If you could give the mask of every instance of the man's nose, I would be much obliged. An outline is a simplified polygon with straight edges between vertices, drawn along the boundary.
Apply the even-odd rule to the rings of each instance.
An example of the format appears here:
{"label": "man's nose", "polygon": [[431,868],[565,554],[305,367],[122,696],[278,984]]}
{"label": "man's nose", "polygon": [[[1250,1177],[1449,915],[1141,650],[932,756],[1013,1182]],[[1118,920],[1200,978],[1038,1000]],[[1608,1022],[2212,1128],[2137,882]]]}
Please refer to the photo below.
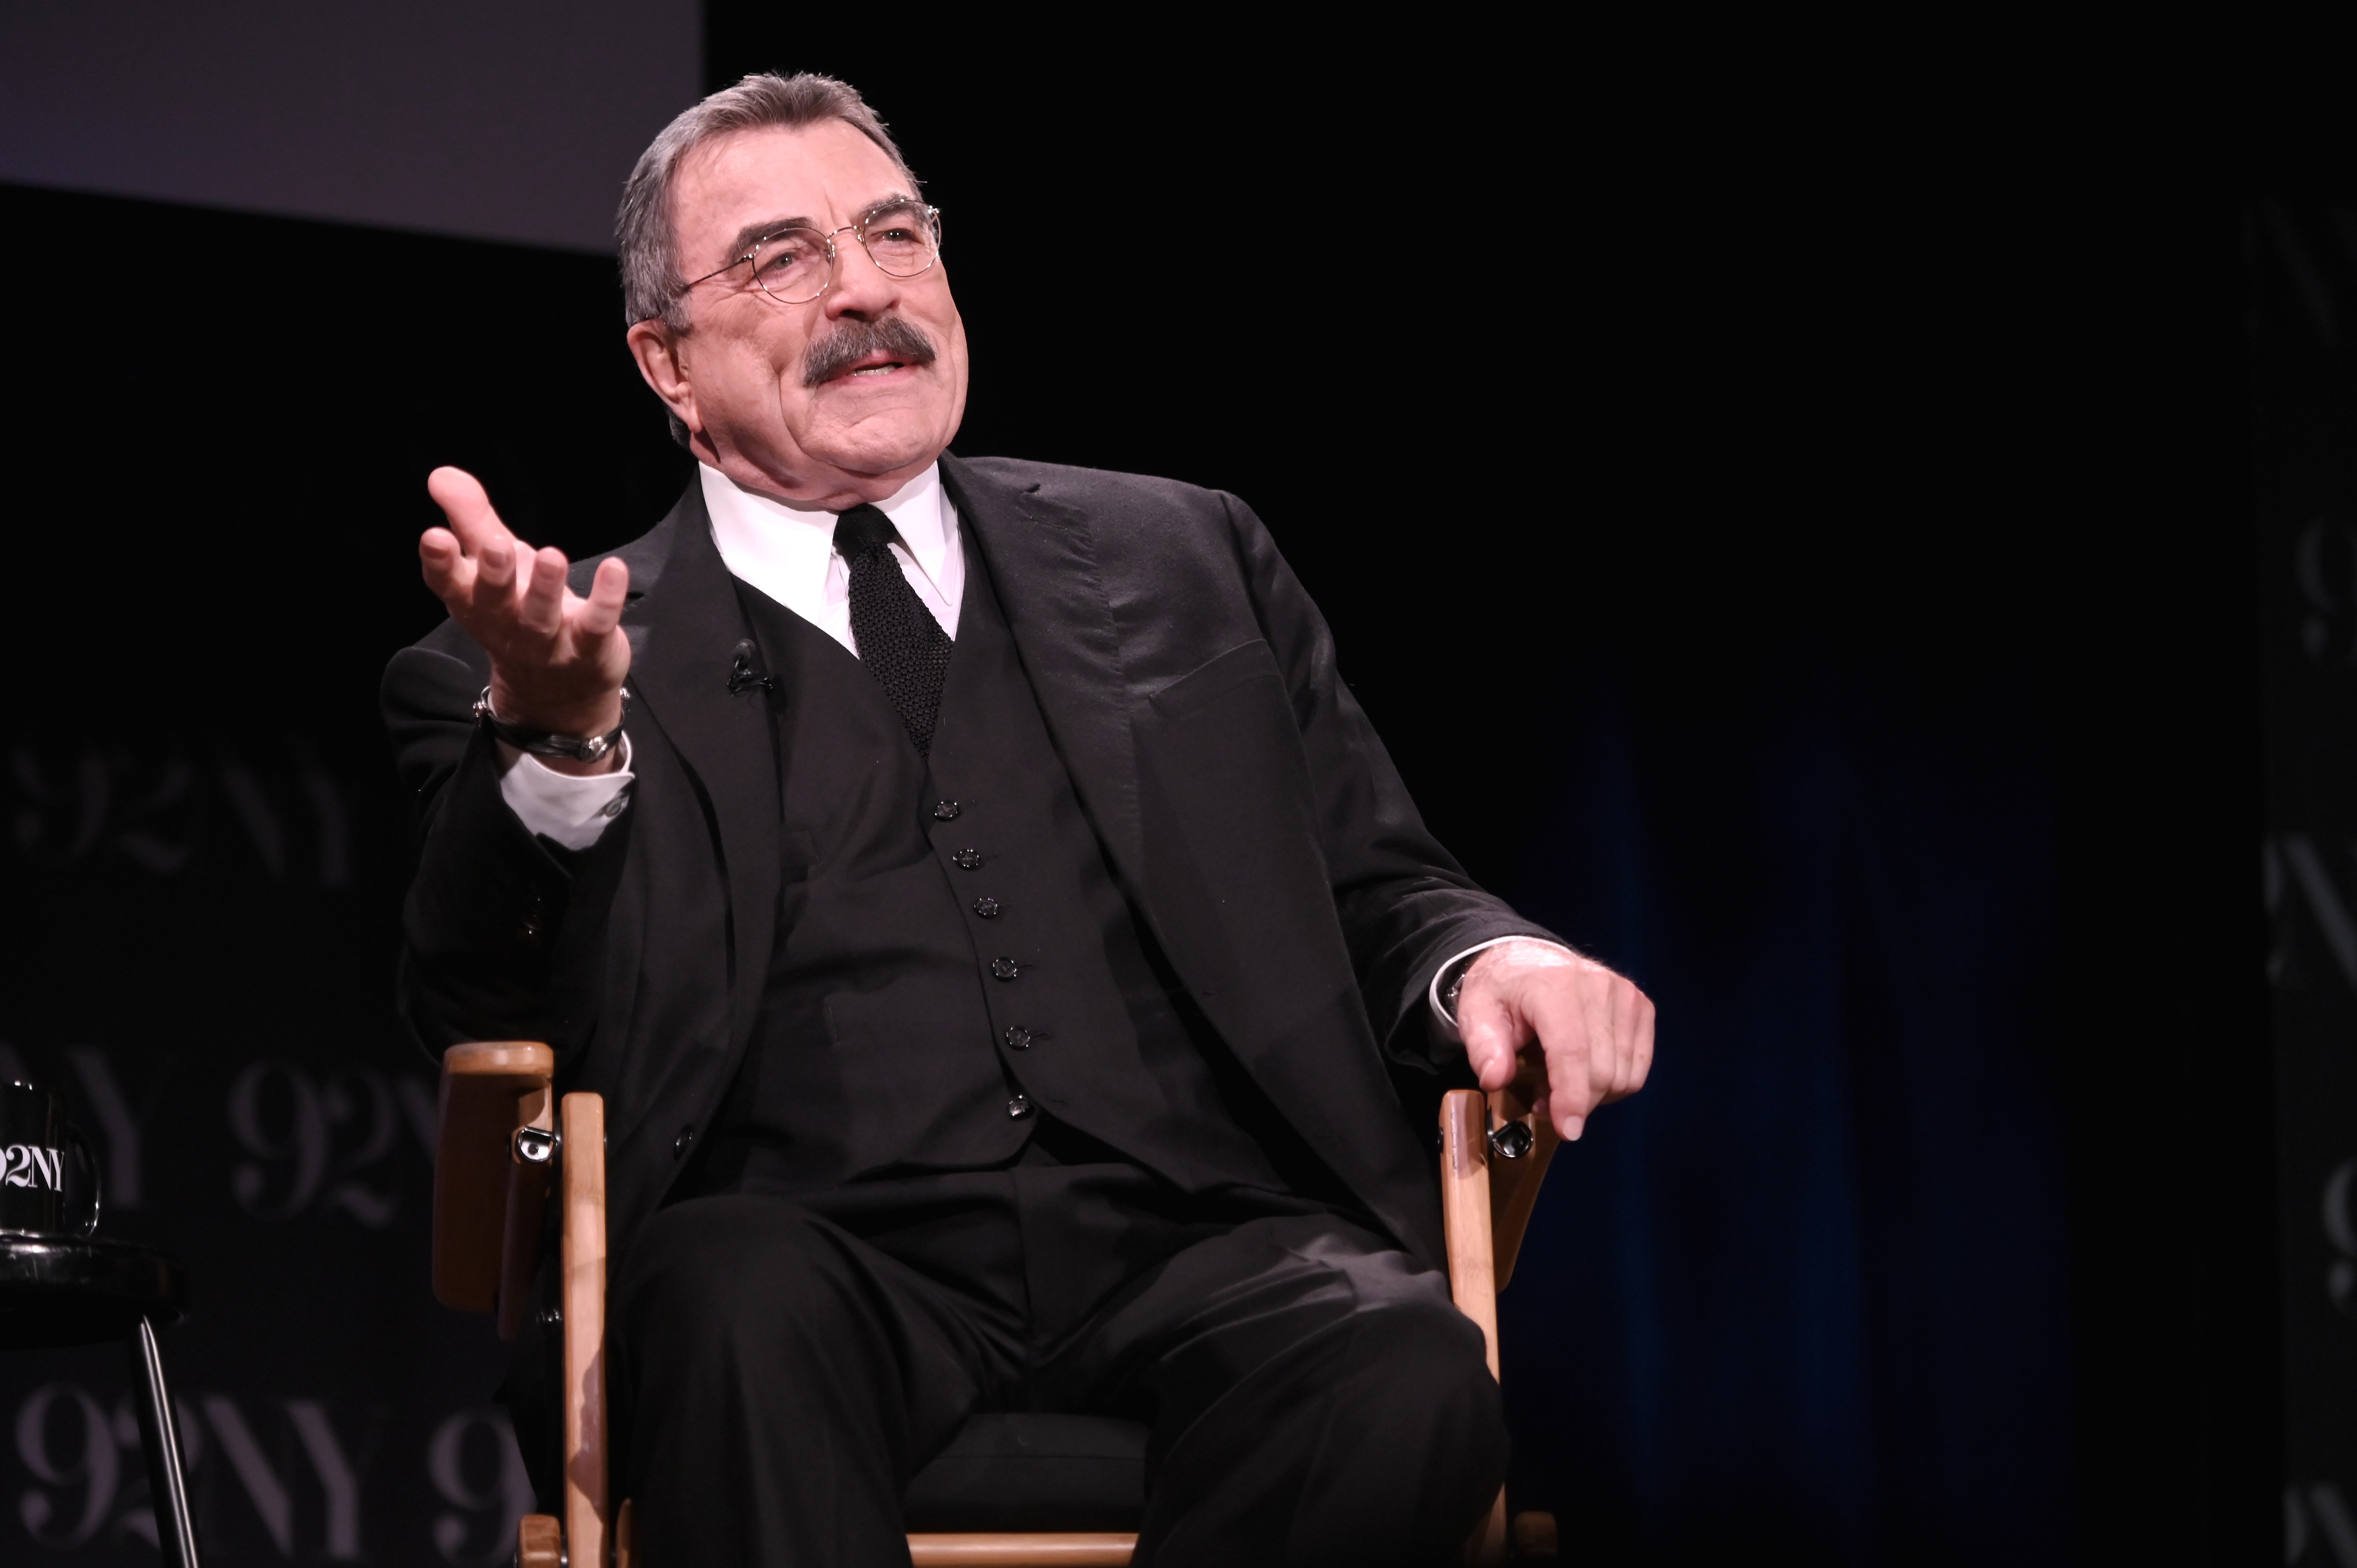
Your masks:
{"label": "man's nose", "polygon": [[836,235],[833,280],[823,300],[825,313],[830,318],[845,316],[876,317],[887,312],[897,303],[901,281],[883,272],[854,233]]}

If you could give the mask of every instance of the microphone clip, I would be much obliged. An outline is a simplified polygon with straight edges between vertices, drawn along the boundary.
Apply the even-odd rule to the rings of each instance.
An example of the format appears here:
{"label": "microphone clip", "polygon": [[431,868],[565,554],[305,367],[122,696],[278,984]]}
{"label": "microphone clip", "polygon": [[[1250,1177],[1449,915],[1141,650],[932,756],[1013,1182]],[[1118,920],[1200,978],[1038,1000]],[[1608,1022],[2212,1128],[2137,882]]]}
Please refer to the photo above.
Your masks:
{"label": "microphone clip", "polygon": [[771,677],[760,670],[757,662],[758,648],[750,638],[739,641],[735,650],[731,669],[727,680],[727,689],[731,697],[738,695],[748,689],[756,688],[768,692],[774,692],[775,684]]}

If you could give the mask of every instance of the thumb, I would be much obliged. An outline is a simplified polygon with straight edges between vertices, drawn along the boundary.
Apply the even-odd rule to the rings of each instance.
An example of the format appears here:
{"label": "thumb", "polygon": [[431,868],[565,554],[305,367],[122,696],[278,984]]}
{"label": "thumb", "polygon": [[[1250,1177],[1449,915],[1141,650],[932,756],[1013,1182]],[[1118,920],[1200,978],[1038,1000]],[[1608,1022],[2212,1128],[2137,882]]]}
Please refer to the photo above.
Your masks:
{"label": "thumb", "polygon": [[435,468],[427,477],[427,492],[443,511],[462,548],[471,556],[486,544],[513,539],[492,507],[483,486],[473,475],[455,467],[445,466]]}
{"label": "thumb", "polygon": [[1509,1006],[1487,987],[1477,992],[1470,987],[1458,998],[1458,1026],[1471,1068],[1483,1090],[1492,1091],[1503,1088],[1513,1077],[1522,1032]]}

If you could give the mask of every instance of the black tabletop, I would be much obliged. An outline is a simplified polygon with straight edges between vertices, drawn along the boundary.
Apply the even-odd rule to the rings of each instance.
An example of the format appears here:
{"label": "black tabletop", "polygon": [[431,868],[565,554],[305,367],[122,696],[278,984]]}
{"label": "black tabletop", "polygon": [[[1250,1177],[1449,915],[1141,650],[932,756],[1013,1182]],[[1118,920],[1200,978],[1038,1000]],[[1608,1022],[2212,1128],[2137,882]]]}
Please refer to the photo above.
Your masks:
{"label": "black tabletop", "polygon": [[174,1260],[150,1248],[119,1241],[58,1239],[0,1231],[0,1350],[81,1344],[125,1338],[143,1314],[161,1324],[178,1319],[187,1309],[189,1287],[186,1273]]}

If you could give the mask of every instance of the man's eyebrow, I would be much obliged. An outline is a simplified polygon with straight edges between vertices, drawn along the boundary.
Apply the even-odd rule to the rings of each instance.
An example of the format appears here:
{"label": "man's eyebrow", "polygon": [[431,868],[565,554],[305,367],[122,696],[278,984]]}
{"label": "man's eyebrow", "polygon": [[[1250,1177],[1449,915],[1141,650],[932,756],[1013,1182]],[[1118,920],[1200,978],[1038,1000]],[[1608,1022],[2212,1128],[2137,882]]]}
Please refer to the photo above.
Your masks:
{"label": "man's eyebrow", "polygon": [[805,215],[761,220],[745,225],[737,231],[727,249],[727,255],[731,263],[740,259],[762,239],[786,228],[800,227],[823,231],[824,226]]}
{"label": "man's eyebrow", "polygon": [[[760,241],[784,229],[799,227],[824,232],[829,226],[809,216],[795,216],[758,221],[742,226],[733,239],[726,252],[731,263],[743,257]],[[896,207],[920,205],[915,198],[896,191],[869,203],[860,209],[861,220]]]}

